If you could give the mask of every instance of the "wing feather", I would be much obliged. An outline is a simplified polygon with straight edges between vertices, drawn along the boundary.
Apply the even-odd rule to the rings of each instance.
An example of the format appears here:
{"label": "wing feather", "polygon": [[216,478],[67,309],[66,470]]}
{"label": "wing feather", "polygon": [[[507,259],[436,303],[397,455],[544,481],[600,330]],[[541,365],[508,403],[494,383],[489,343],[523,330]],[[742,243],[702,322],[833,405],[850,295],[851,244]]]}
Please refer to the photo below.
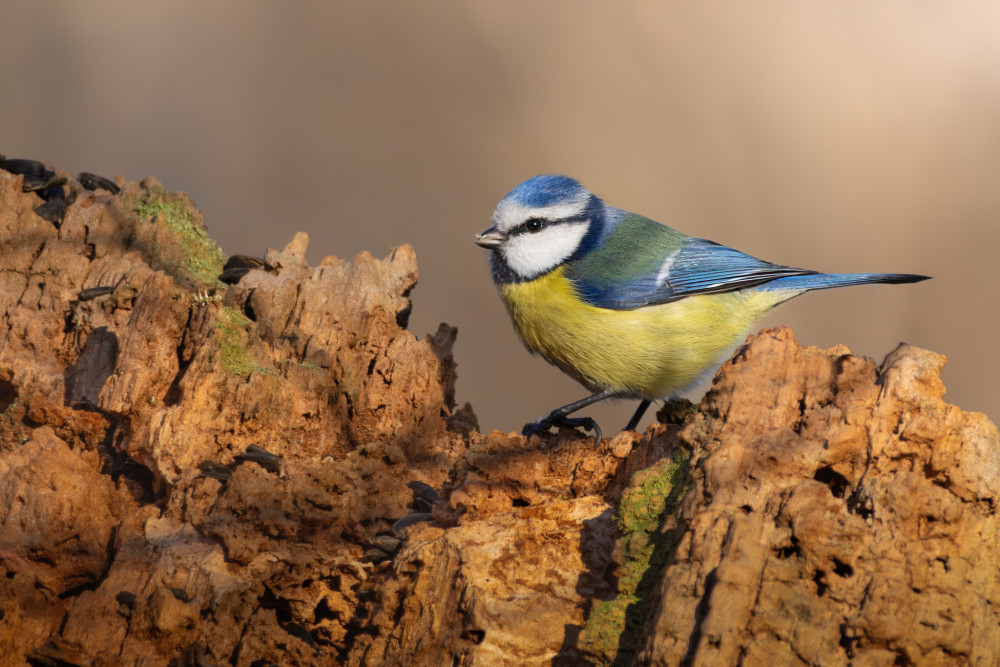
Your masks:
{"label": "wing feather", "polygon": [[788,276],[814,275],[818,272],[770,263],[708,240],[692,238],[654,221],[632,214],[626,214],[599,247],[581,258],[567,263],[566,274],[575,284],[582,299],[597,307],[619,310],[635,309],[643,306],[667,303],[694,295],[728,292],[758,286]]}

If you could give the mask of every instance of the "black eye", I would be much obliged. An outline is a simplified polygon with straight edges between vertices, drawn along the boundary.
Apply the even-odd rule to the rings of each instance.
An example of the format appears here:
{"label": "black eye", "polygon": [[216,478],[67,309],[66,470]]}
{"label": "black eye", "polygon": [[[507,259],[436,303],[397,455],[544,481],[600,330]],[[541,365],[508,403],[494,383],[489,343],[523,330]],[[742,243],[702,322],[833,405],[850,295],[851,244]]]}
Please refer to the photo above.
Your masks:
{"label": "black eye", "polygon": [[531,233],[536,233],[543,229],[545,225],[545,221],[541,219],[537,218],[531,218],[524,223],[524,226],[527,231]]}

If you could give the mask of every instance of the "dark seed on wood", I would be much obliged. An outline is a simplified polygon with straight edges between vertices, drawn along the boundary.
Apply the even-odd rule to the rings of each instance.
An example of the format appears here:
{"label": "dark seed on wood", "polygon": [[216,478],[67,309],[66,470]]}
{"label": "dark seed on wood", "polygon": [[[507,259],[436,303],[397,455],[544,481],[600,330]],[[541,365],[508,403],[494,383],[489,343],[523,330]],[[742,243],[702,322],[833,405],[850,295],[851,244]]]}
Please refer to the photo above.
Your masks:
{"label": "dark seed on wood", "polygon": [[52,223],[57,227],[61,227],[66,211],[66,201],[63,199],[54,199],[35,208],[34,211],[38,216]]}
{"label": "dark seed on wood", "polygon": [[233,475],[233,471],[226,467],[215,462],[206,460],[199,464],[200,476],[212,478],[226,483]]}
{"label": "dark seed on wood", "polygon": [[373,546],[389,554],[394,553],[399,547],[401,540],[395,537],[384,535],[377,535],[372,540]]}
{"label": "dark seed on wood", "polygon": [[113,293],[121,284],[127,275],[123,275],[113,286],[97,286],[85,289],[80,292],[77,298],[80,301],[85,301],[90,300]]}
{"label": "dark seed on wood", "polygon": [[256,463],[266,470],[276,474],[280,473],[281,467],[281,457],[270,452],[256,445],[249,445],[245,454],[239,454],[234,457],[239,463],[248,462],[252,462]]}
{"label": "dark seed on wood", "polygon": [[0,168],[11,173],[25,175],[40,177],[48,170],[45,164],[36,160],[24,159],[0,159]]}
{"label": "dark seed on wood", "polygon": [[100,286],[83,289],[79,294],[77,299],[80,301],[86,301],[110,294],[115,290],[115,286]]}
{"label": "dark seed on wood", "polygon": [[120,188],[116,183],[104,177],[94,174],[86,172],[82,172],[78,175],[77,179],[84,188],[91,191],[99,189],[103,189],[108,191],[115,195],[120,194]]}
{"label": "dark seed on wood", "polygon": [[257,269],[265,269],[266,267],[263,261],[256,257],[241,255],[233,255],[228,258],[223,268],[223,272],[218,279],[227,284],[237,284],[250,270]]}
{"label": "dark seed on wood", "polygon": [[30,176],[24,176],[22,191],[27,192],[41,192],[53,189],[66,183],[66,178],[61,176],[56,177],[54,172],[47,172],[40,177]]}
{"label": "dark seed on wood", "polygon": [[406,535],[406,529],[411,526],[421,522],[429,522],[433,521],[432,515],[428,513],[414,513],[405,516],[393,523],[392,528],[393,534],[400,539],[405,539]]}
{"label": "dark seed on wood", "polygon": [[236,284],[251,270],[250,268],[240,267],[241,268],[228,269],[224,270],[222,274],[220,274],[219,279],[222,282],[228,284]]}
{"label": "dark seed on wood", "polygon": [[[35,190],[43,199],[50,200],[54,198],[67,198],[66,193],[63,186],[67,185],[67,178],[64,176],[56,176],[54,175],[40,187]],[[75,192],[74,197],[75,200]]]}
{"label": "dark seed on wood", "polygon": [[417,500],[423,500],[432,505],[439,500],[439,495],[435,489],[428,484],[418,481],[411,481],[406,485],[413,491],[414,499]]}
{"label": "dark seed on wood", "polygon": [[231,255],[227,260],[224,266],[224,270],[239,268],[245,268],[250,269],[259,268],[263,269],[265,266],[264,261],[256,257],[241,255]]}
{"label": "dark seed on wood", "polygon": [[280,456],[272,453],[265,449],[255,444],[252,444],[247,447],[247,454],[257,454],[263,456],[269,457],[280,460]]}
{"label": "dark seed on wood", "polygon": [[68,195],[66,191],[64,178],[59,179],[55,179],[46,186],[46,189],[40,191],[40,196],[47,201],[63,200],[68,205],[74,202],[76,198],[76,190],[69,190]]}
{"label": "dark seed on wood", "polygon": [[361,559],[362,562],[377,563],[389,559],[389,555],[380,549],[376,548],[372,548],[365,552]]}

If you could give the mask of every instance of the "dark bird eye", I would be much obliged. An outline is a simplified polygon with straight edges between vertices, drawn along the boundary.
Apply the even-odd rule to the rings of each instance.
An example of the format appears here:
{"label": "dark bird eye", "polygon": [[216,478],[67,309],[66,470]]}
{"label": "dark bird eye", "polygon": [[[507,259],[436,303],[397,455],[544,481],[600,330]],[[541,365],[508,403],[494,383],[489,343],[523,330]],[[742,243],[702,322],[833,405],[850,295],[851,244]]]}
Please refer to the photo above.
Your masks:
{"label": "dark bird eye", "polygon": [[541,230],[545,225],[542,219],[535,218],[531,218],[524,223],[525,227],[528,232],[535,233]]}

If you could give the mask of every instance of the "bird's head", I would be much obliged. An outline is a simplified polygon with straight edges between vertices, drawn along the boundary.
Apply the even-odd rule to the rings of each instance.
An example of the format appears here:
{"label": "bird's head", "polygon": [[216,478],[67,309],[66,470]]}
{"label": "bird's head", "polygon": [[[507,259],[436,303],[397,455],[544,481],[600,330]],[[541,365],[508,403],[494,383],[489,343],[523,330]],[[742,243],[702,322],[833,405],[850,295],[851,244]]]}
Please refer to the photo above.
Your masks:
{"label": "bird's head", "polygon": [[499,203],[492,217],[492,226],[476,237],[476,244],[491,250],[491,262],[494,279],[500,283],[527,281],[547,273],[569,259],[580,254],[588,248],[599,226],[598,222],[603,212],[603,202],[574,179],[558,175],[541,175],[523,182],[507,194]]}

